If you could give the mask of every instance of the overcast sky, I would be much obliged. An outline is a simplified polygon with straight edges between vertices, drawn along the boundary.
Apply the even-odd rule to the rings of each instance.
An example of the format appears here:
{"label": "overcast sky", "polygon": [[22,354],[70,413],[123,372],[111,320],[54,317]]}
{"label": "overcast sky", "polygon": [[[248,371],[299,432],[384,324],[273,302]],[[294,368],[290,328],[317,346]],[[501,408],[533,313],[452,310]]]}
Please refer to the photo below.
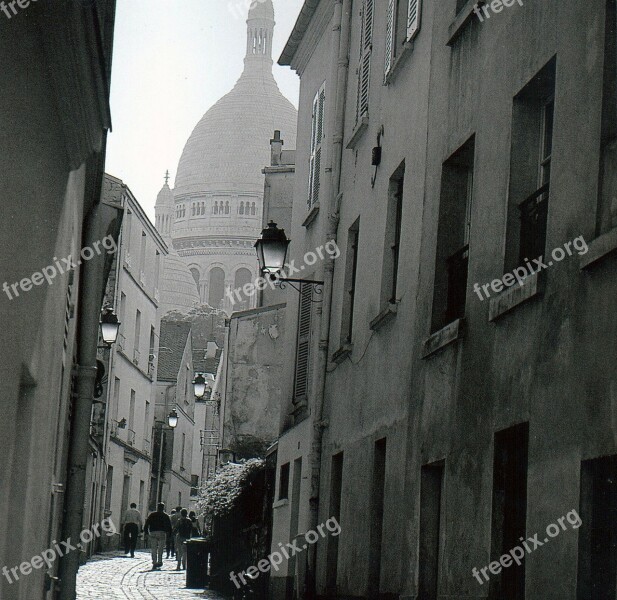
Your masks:
{"label": "overcast sky", "polygon": [[[177,166],[184,146],[194,127],[204,114],[218,99],[231,90],[242,71],[246,47],[246,20],[248,0],[118,0],[117,8],[112,76],[111,101],[113,130],[108,139],[106,171],[124,181],[153,221],[156,196],[163,184],[165,171],[169,168],[172,187]],[[276,64],[303,4],[303,0],[274,0],[277,24],[274,41],[274,74],[282,92],[297,107],[299,81],[294,71]]]}

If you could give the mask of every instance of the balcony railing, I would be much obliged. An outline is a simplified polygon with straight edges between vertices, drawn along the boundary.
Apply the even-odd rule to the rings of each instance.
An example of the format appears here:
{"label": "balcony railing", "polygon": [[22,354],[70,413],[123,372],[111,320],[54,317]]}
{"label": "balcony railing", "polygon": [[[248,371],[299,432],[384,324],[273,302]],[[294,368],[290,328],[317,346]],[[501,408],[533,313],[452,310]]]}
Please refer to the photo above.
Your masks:
{"label": "balcony railing", "polygon": [[135,437],[136,435],[134,430],[128,429],[127,432],[127,443],[132,446],[136,445],[135,444]]}
{"label": "balcony railing", "polygon": [[548,207],[549,191],[549,184],[547,183],[523,201],[519,206],[521,219],[520,228],[520,243],[519,264],[523,264],[525,259],[530,260],[544,255],[545,251]]}
{"label": "balcony railing", "polygon": [[466,293],[468,274],[469,248],[467,244],[465,246],[448,258],[447,263],[448,282],[446,316],[446,323],[450,323],[464,316],[465,312]]}

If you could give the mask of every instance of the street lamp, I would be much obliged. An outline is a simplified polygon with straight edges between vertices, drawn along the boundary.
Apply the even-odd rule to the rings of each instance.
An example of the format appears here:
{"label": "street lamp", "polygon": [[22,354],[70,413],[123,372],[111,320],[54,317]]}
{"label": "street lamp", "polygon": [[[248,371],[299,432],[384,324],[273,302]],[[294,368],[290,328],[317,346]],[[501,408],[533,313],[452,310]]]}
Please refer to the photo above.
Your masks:
{"label": "street lamp", "polygon": [[297,283],[311,285],[316,294],[321,294],[324,282],[316,280],[300,279],[281,277],[280,274],[283,270],[290,241],[286,236],[284,230],[278,228],[276,223],[270,221],[267,228],[263,229],[260,237],[255,244],[258,260],[261,272],[269,276],[270,279],[279,283],[281,288],[285,288],[285,283],[289,283],[297,291],[301,294],[301,288],[294,287],[293,283]]}
{"label": "street lamp", "polygon": [[196,398],[201,399],[205,396],[207,386],[205,377],[201,373],[197,373],[193,381],[194,390],[194,394]]}
{"label": "street lamp", "polygon": [[168,424],[170,428],[174,429],[177,427],[178,423],[178,414],[174,408],[169,414],[168,417]]}
{"label": "street lamp", "polygon": [[270,221],[267,228],[262,230],[261,238],[256,241],[255,246],[261,271],[268,274],[274,278],[281,272],[284,266],[288,247],[290,242],[286,236],[284,230],[278,228],[276,223]]}
{"label": "street lamp", "polygon": [[111,306],[107,306],[102,311],[100,323],[101,335],[104,342],[108,347],[116,342],[119,331],[120,323]]}

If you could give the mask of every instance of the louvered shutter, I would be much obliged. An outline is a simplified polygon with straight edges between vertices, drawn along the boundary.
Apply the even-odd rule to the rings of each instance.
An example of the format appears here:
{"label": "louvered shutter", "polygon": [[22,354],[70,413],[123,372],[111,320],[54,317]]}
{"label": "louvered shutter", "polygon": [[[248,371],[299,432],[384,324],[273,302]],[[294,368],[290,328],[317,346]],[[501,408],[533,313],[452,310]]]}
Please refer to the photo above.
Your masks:
{"label": "louvered shutter", "polygon": [[396,0],[389,0],[387,13],[386,34],[385,63],[384,71],[386,76],[390,72],[393,62],[393,55],[395,31]]}
{"label": "louvered shutter", "polygon": [[358,72],[358,81],[357,100],[356,123],[363,116],[368,113],[368,108],[370,77],[370,68],[372,48],[372,43],[374,16],[374,0],[365,0],[363,8],[362,19],[362,28],[360,50]]}
{"label": "louvered shutter", "polygon": [[312,295],[312,286],[309,284],[301,284],[298,324],[298,330],[294,392],[294,402],[298,402],[307,396],[308,392],[308,387],[310,367],[310,342],[311,335],[312,305],[311,301]]}
{"label": "louvered shutter", "polygon": [[313,102],[312,126],[311,145],[311,153],[309,167],[309,188],[307,204],[309,211],[319,199],[322,147],[322,142],[324,134],[325,116],[325,83],[320,89],[316,95]]}
{"label": "louvered shutter", "polygon": [[421,7],[422,0],[409,0],[408,8],[407,31],[407,41],[411,41],[418,31],[420,27]]}

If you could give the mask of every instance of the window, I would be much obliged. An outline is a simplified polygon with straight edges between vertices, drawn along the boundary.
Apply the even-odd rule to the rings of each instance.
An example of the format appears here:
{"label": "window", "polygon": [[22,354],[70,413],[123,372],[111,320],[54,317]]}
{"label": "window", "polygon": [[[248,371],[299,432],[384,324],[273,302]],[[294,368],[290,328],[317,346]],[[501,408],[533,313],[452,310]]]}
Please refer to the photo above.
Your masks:
{"label": "window", "polygon": [[353,317],[355,301],[356,281],[358,254],[359,232],[359,227],[360,219],[358,218],[348,231],[346,260],[345,269],[344,293],[342,307],[341,345],[351,343],[353,330]]}
{"label": "window", "polygon": [[251,206],[251,216],[256,216],[256,204],[254,201]]}
{"label": "window", "polygon": [[111,507],[113,487],[113,467],[108,465],[107,470],[106,480],[105,499],[105,511],[110,511]]}
{"label": "window", "polygon": [[391,71],[397,58],[402,54],[405,44],[410,41],[416,36],[420,26],[421,6],[421,0],[388,0],[386,31],[385,67],[384,72],[386,77]]}
{"label": "window", "polygon": [[191,208],[191,216],[195,216],[195,213],[196,207],[195,203],[192,203]]}
{"label": "window", "polygon": [[601,235],[613,228],[617,227],[617,4],[616,0],[607,0],[606,14],[604,76],[603,81],[602,126],[600,156],[600,173],[597,218],[597,234]]}
{"label": "window", "polygon": [[418,598],[425,600],[437,600],[438,584],[440,535],[441,523],[441,502],[444,472],[444,466],[442,462],[437,464],[423,466],[421,470],[420,491],[420,524],[419,547],[419,589]]}
{"label": "window", "polygon": [[215,267],[211,269],[209,276],[208,304],[214,308],[219,308],[225,292],[225,273],[221,267]]}
{"label": "window", "polygon": [[370,76],[374,14],[374,0],[364,0],[362,11],[359,62],[357,70],[358,76],[356,118],[356,123],[360,122],[361,119],[368,116],[369,104]]}
{"label": "window", "polygon": [[[340,524],[343,471],[343,451],[332,457],[331,461],[329,514]],[[329,536],[327,546],[326,575],[326,587],[329,593],[334,595],[336,591],[338,568],[339,544],[339,536]]]}
{"label": "window", "polygon": [[135,419],[136,397],[136,391],[131,389],[130,394],[129,416],[128,423],[128,427],[130,431],[135,431]]}
{"label": "window", "polygon": [[193,497],[198,496],[199,492],[199,479],[200,479],[198,475],[192,475],[191,478],[191,488],[190,493],[191,497]]}
{"label": "window", "polygon": [[322,153],[322,142],[324,135],[325,84],[325,82],[314,97],[312,115],[311,152],[310,151],[309,175],[308,211],[319,201],[320,182]]}
{"label": "window", "polygon": [[308,394],[308,390],[310,366],[310,352],[312,317],[312,286],[309,284],[300,284],[299,312],[298,319],[298,333],[296,351],[296,365],[295,372],[293,402],[295,405],[306,402],[306,398]]}
{"label": "window", "polygon": [[141,239],[140,256],[140,272],[143,272],[145,268],[146,252],[146,245],[147,239],[145,231],[142,231]]}
{"label": "window", "polygon": [[138,308],[136,311],[136,315],[134,335],[134,350],[139,352],[140,344],[141,322],[141,313]]}
{"label": "window", "polygon": [[555,59],[553,58],[521,91],[514,99],[513,110],[511,158],[510,173],[510,196],[508,208],[507,240],[506,247],[505,270],[510,271],[529,260],[542,256],[545,252],[552,154],[552,149],[555,83]]}
{"label": "window", "polygon": [[144,440],[151,440],[151,406],[149,401],[146,401],[145,408],[145,412],[144,435]]}
{"label": "window", "polygon": [[145,506],[144,508],[145,490],[145,482],[142,480],[140,480],[139,491],[139,510],[143,513]]}
{"label": "window", "polygon": [[389,303],[397,303],[397,291],[399,264],[403,198],[405,167],[404,161],[397,169],[390,180],[388,192],[388,199],[383,266],[382,273],[382,286],[381,303],[382,307]]}
{"label": "window", "polygon": [[155,268],[154,285],[155,289],[158,289],[160,274],[160,260],[161,262],[159,250],[158,252],[158,249],[155,254]]}
{"label": "window", "polygon": [[[526,534],[528,449],[529,430],[528,423],[523,423],[496,433],[494,439],[493,492],[491,534],[491,560],[497,560],[520,543],[520,537],[525,538]],[[525,564],[524,559],[520,566],[514,564],[490,579],[489,598],[504,600],[517,600],[525,597]]]}
{"label": "window", "polygon": [[279,487],[279,500],[288,499],[289,495],[290,469],[290,463],[286,463],[280,466]]}
{"label": "window", "polygon": [[185,460],[186,440],[186,433],[182,433],[181,457],[180,466],[183,471],[185,467]]}
{"label": "window", "polygon": [[229,201],[226,201],[225,204],[225,214],[230,214],[230,205]]}
{"label": "window", "polygon": [[432,331],[437,331],[457,319],[464,317],[465,311],[468,273],[469,243],[471,228],[471,218],[475,141],[473,136],[443,164],[442,169],[438,232],[433,300]]}
{"label": "window", "polygon": [[201,278],[199,270],[195,267],[191,267],[190,270],[194,280],[197,287],[198,294],[201,296],[201,286],[200,282]]}
{"label": "window", "polygon": [[244,215],[244,202],[240,202],[239,213],[240,215]]}
{"label": "window", "polygon": [[214,215],[218,215],[218,202],[216,201],[214,201],[213,206],[213,213]]}
{"label": "window", "polygon": [[380,597],[381,587],[380,574],[381,576],[383,528],[385,496],[386,451],[386,438],[375,441],[370,504],[369,538],[368,595],[371,599]]}
{"label": "window", "polygon": [[118,415],[120,396],[120,380],[118,377],[114,377],[113,396],[113,403],[111,409],[111,414],[112,420],[117,421],[118,419]]}
{"label": "window", "polygon": [[614,455],[583,461],[581,466],[580,517],[572,522],[570,515],[575,512],[568,513],[568,521],[573,528],[580,527],[579,536],[577,595],[577,600],[586,600],[590,598],[614,598],[617,580],[617,456]]}

